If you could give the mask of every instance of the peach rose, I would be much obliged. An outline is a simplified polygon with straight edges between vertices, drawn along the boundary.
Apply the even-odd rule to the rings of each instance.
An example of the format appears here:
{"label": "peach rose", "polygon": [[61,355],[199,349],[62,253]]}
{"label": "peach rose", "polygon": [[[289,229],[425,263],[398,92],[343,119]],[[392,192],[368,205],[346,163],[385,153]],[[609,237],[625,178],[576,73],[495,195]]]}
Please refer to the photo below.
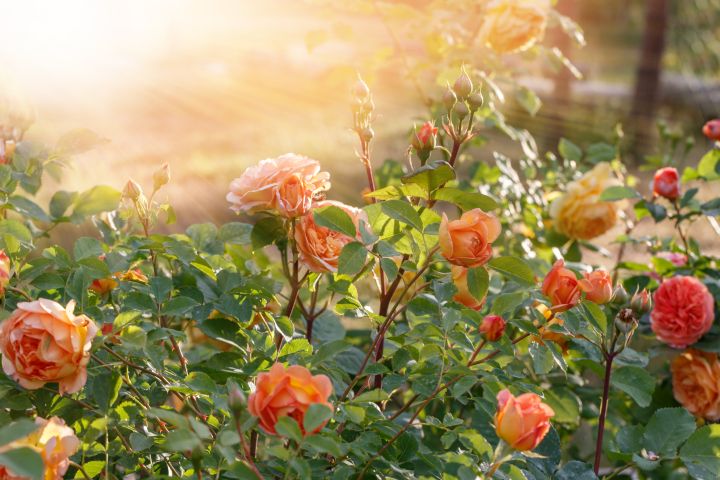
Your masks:
{"label": "peach rose", "polygon": [[[65,424],[63,420],[57,417],[52,417],[48,420],[37,417],[34,422],[39,426],[37,430],[26,437],[15,441],[8,445],[0,448],[1,451],[25,447],[36,450],[42,459],[44,468],[43,480],[61,480],[70,466],[70,457],[76,453],[80,445],[79,439],[75,435],[73,430]],[[0,480],[26,480],[26,477],[15,476],[9,468],[0,465]]]}
{"label": "peach rose", "polygon": [[608,187],[617,185],[611,174],[612,170],[609,163],[604,162],[598,164],[578,180],[569,183],[566,193],[554,201],[550,207],[550,214],[554,221],[555,230],[571,238],[585,240],[589,240],[603,234],[612,228],[617,223],[618,202],[608,202],[599,200],[601,193]]}
{"label": "peach rose", "polygon": [[484,336],[486,340],[493,342],[498,341],[504,333],[506,325],[505,319],[498,315],[486,315],[484,318],[479,328],[480,332]]}
{"label": "peach rose", "polygon": [[720,119],[714,119],[705,123],[703,130],[703,134],[709,139],[717,141],[720,141]]}
{"label": "peach rose", "polygon": [[658,170],[654,175],[653,188],[653,192],[655,196],[660,196],[672,201],[676,200],[680,195],[680,180],[678,170],[672,167],[667,167]]}
{"label": "peach rose", "polygon": [[613,293],[612,280],[610,274],[604,270],[596,270],[596,271],[585,273],[579,283],[580,287],[586,294],[586,299],[597,304],[604,304],[609,302]]}
{"label": "peach rose", "polygon": [[458,291],[453,297],[453,300],[469,308],[476,310],[480,310],[485,303],[485,298],[479,299],[472,295],[468,287],[467,280],[468,268],[453,265],[451,268],[451,273],[453,282]]}
{"label": "peach rose", "polygon": [[[316,203],[308,214],[300,218],[295,228],[295,239],[300,255],[300,261],[310,270],[316,272],[337,272],[339,256],[343,247],[359,238],[360,220],[367,222],[367,217],[364,211],[336,201],[327,200]],[[311,210],[333,205],[344,210],[354,222],[358,234],[356,239],[344,234],[316,224]]]}
{"label": "peach rose", "polygon": [[263,160],[257,165],[248,168],[240,177],[233,180],[226,198],[232,204],[231,209],[237,212],[255,213],[261,211],[275,211],[286,217],[296,217],[305,214],[311,206],[312,201],[322,195],[322,193],[330,188],[329,173],[320,171],[320,165],[317,161],[304,156],[288,153],[277,158]]}
{"label": "peach rose", "polygon": [[660,341],[666,343],[675,348],[684,348],[696,342],[706,333],[710,330],[714,320],[714,300],[707,287],[696,278],[688,276],[677,276],[663,282],[654,294],[654,307],[650,315],[652,329]]}
{"label": "peach rose", "polygon": [[10,260],[4,250],[0,250],[0,296],[4,295],[5,289],[9,283],[10,280],[11,266]]}
{"label": "peach rose", "polygon": [[530,48],[543,38],[545,32],[550,4],[545,0],[496,0],[488,5],[479,35],[481,39],[488,47],[501,54],[524,51]]}
{"label": "peach rose", "polygon": [[104,295],[110,292],[118,286],[118,282],[112,277],[107,277],[93,280],[89,288],[93,291],[99,295]]}
{"label": "peach rose", "polygon": [[557,260],[544,279],[541,290],[543,294],[550,299],[553,306],[553,310],[557,312],[565,311],[573,307],[579,302],[581,293],[581,285],[574,272],[566,268],[563,260]]}
{"label": "peach rose", "polygon": [[532,450],[538,446],[550,429],[550,419],[555,413],[550,407],[542,402],[540,397],[533,393],[526,393],[516,397],[506,389],[498,393],[497,398],[498,405],[495,417],[495,427],[497,435],[514,449],[521,451]]}
{"label": "peach rose", "polygon": [[501,232],[501,225],[499,221],[493,214],[485,212],[479,208],[464,212],[458,220],[448,221],[447,215],[443,214],[439,230],[439,242],[442,255],[452,264],[467,267],[475,267],[487,263],[492,256],[492,244],[499,236]]}
{"label": "peach rose", "polygon": [[333,389],[330,379],[324,375],[317,375],[313,376],[307,368],[295,365],[285,368],[281,363],[275,363],[268,372],[259,374],[256,383],[256,390],[248,397],[248,411],[259,419],[259,423],[263,430],[270,434],[276,434],[275,425],[280,417],[289,416],[298,422],[304,434],[303,423],[305,413],[311,404],[323,404],[332,409],[332,405],[327,401]]}
{"label": "peach rose", "polygon": [[673,392],[675,399],[689,411],[695,415],[711,421],[720,420],[720,362],[717,355],[693,349],[689,349],[674,359],[671,365]]}
{"label": "peach rose", "polygon": [[49,382],[57,382],[60,394],[77,392],[85,385],[87,378],[86,366],[89,360],[91,344],[98,330],[94,322],[85,315],[74,316],[74,300],[65,307],[49,299],[40,299],[35,301],[18,303],[16,311],[0,325],[0,350],[2,354],[2,366],[5,373],[26,389],[37,389]]}

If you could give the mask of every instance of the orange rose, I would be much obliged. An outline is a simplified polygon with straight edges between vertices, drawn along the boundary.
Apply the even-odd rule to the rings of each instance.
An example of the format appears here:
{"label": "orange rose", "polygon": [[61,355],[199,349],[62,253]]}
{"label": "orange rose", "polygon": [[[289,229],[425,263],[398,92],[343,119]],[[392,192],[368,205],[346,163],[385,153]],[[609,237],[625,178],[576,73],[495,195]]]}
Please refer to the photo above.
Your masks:
{"label": "orange rose", "polygon": [[4,250],[0,250],[0,296],[4,295],[5,289],[9,283],[10,278],[11,268],[10,260]]}
{"label": "orange rose", "polygon": [[695,415],[711,421],[720,420],[720,362],[717,355],[693,349],[689,349],[674,359],[671,365],[673,392],[675,399],[689,411]]}
{"label": "orange rose", "polygon": [[98,330],[92,320],[84,315],[77,316],[73,315],[74,301],[70,302],[65,308],[53,301],[46,299],[40,299],[36,301],[19,303],[16,310],[0,327],[0,350],[2,354],[2,366],[5,373],[26,389],[37,389],[49,382],[57,382],[60,394],[77,392],[85,385],[87,378],[86,366],[89,360],[91,344]]}
{"label": "orange rose", "polygon": [[565,194],[555,200],[550,207],[550,214],[555,222],[554,226],[557,231],[571,238],[585,240],[589,240],[603,234],[612,228],[617,223],[618,202],[600,201],[600,195],[605,189],[618,183],[612,178],[610,164],[604,162],[598,164],[581,178],[570,183]]}
{"label": "orange rose", "polygon": [[453,297],[453,300],[469,308],[476,310],[480,310],[485,303],[485,298],[477,299],[469,290],[467,283],[467,279],[468,269],[460,266],[453,265],[451,269],[452,277],[453,282],[458,291]]}
{"label": "orange rose", "polygon": [[[70,466],[69,458],[77,452],[80,443],[73,430],[65,424],[63,420],[57,417],[52,417],[48,420],[37,417],[34,422],[38,425],[38,429],[26,437],[15,441],[4,447],[0,448],[0,451],[26,447],[36,450],[42,459],[44,468],[43,480],[61,480]],[[9,468],[0,465],[0,480],[26,480],[26,477],[15,476]]]}
{"label": "orange rose", "polygon": [[442,255],[452,264],[467,267],[475,267],[485,264],[492,256],[492,243],[497,239],[501,232],[501,226],[499,221],[493,214],[485,212],[478,208],[464,212],[458,220],[448,221],[447,215],[443,214],[439,231],[439,242]]}
{"label": "orange rose", "polygon": [[[300,218],[295,229],[295,239],[300,255],[300,261],[310,270],[316,272],[336,272],[338,267],[338,261],[342,248],[357,239],[316,224],[312,212]],[[354,222],[359,237],[360,220],[368,221],[366,215],[362,210],[334,201],[328,201],[318,202],[313,206],[313,210],[327,206],[335,206],[344,210]]]}
{"label": "orange rose", "polygon": [[130,281],[147,284],[148,282],[148,278],[141,270],[136,268],[137,269],[130,269],[123,273],[118,273],[115,275],[119,280],[124,281]]}
{"label": "orange rose", "polygon": [[498,405],[495,417],[495,426],[497,435],[513,448],[520,451],[533,450],[543,439],[550,429],[550,419],[555,413],[550,407],[542,402],[540,397],[533,393],[525,393],[515,398],[506,388],[497,394]]}
{"label": "orange rose", "polygon": [[529,49],[543,38],[545,32],[549,7],[549,2],[542,0],[496,0],[488,5],[480,32],[480,38],[488,47],[501,54],[517,52]]}
{"label": "orange rose", "polygon": [[287,217],[294,217],[302,215],[307,212],[313,200],[330,188],[328,172],[321,172],[319,163],[315,160],[299,155],[289,153],[274,159],[264,159],[257,165],[249,168],[238,178],[232,181],[229,192],[226,198],[232,204],[231,209],[237,212],[255,213],[261,211],[275,211]]}
{"label": "orange rose", "polygon": [[104,295],[108,293],[117,287],[118,283],[115,279],[110,277],[93,280],[89,288],[93,291],[99,295]]}
{"label": "orange rose", "polygon": [[485,316],[479,328],[480,331],[488,341],[494,342],[500,339],[504,333],[506,325],[505,320],[501,316],[495,315]]}
{"label": "orange rose", "polygon": [[609,302],[613,294],[612,281],[611,277],[607,271],[603,270],[598,270],[583,274],[584,278],[579,283],[581,289],[586,292],[586,299],[597,304],[604,304]]}
{"label": "orange rose", "polygon": [[553,306],[553,310],[557,312],[565,311],[571,308],[577,304],[580,298],[581,290],[578,280],[574,272],[564,267],[564,260],[558,260],[554,265],[543,281],[542,290],[543,295],[549,298]]}
{"label": "orange rose", "polygon": [[259,419],[259,423],[263,430],[270,434],[276,434],[275,425],[280,417],[288,416],[296,420],[304,434],[303,423],[305,413],[311,404],[323,404],[332,409],[332,405],[327,401],[332,391],[332,385],[329,378],[324,375],[317,375],[313,376],[307,368],[295,365],[285,368],[281,363],[275,363],[268,372],[259,374],[256,383],[256,390],[248,397],[248,411]]}

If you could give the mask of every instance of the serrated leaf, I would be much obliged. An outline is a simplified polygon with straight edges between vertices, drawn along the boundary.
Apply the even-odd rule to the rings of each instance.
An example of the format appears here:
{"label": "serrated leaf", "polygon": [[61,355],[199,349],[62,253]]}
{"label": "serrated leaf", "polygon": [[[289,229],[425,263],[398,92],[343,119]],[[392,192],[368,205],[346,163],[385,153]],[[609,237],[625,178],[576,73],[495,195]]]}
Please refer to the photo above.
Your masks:
{"label": "serrated leaf", "polygon": [[720,424],[713,424],[702,427],[692,434],[680,450],[680,458],[685,464],[690,474],[696,479],[703,480],[720,478]]}
{"label": "serrated leaf", "polygon": [[422,221],[420,216],[413,206],[409,203],[401,200],[389,200],[381,203],[381,209],[386,215],[393,219],[406,224],[414,228],[419,231],[422,231]]}
{"label": "serrated leaf", "polygon": [[643,440],[643,446],[648,450],[662,456],[675,456],[678,447],[696,430],[695,419],[685,408],[664,408],[656,411],[651,418],[645,429]]}
{"label": "serrated leaf", "polygon": [[15,475],[28,478],[34,480],[43,480],[43,461],[39,453],[32,449],[27,447],[22,447],[0,453],[0,464],[11,470]]}
{"label": "serrated leaf", "polygon": [[367,257],[367,250],[360,242],[351,242],[342,248],[338,261],[338,273],[352,276],[355,275],[361,271],[365,265]]}
{"label": "serrated leaf", "polygon": [[333,413],[332,409],[326,405],[317,403],[315,404],[311,404],[308,408],[303,419],[303,428],[308,434],[316,431],[332,417]]}
{"label": "serrated leaf", "polygon": [[650,404],[655,387],[655,378],[649,374],[646,370],[639,367],[631,366],[624,366],[612,371],[611,384],[629,395],[640,407],[646,407]]}
{"label": "serrated leaf", "polygon": [[478,192],[469,192],[453,187],[444,187],[437,190],[433,195],[434,200],[449,202],[455,204],[465,211],[479,208],[485,211],[490,211],[499,208],[499,204],[493,198]]}
{"label": "serrated leaf", "polygon": [[355,225],[348,213],[338,206],[330,205],[313,210],[314,219],[316,224],[344,234],[352,238],[356,236],[357,233]]}
{"label": "serrated leaf", "polygon": [[535,276],[530,266],[523,260],[517,257],[508,256],[494,258],[488,262],[488,266],[509,278],[525,286],[535,286]]}
{"label": "serrated leaf", "polygon": [[275,425],[276,432],[282,436],[298,442],[302,441],[303,436],[300,427],[294,419],[290,417],[286,416],[281,416],[277,421]]}
{"label": "serrated leaf", "polygon": [[478,267],[474,268],[469,268],[467,272],[467,285],[470,292],[476,300],[481,301],[486,297],[489,286],[489,275],[487,271],[484,267]]}
{"label": "serrated leaf", "polygon": [[625,199],[630,199],[641,198],[641,194],[634,189],[630,187],[622,186],[611,186],[606,189],[601,193],[600,200],[603,201],[617,201]]}

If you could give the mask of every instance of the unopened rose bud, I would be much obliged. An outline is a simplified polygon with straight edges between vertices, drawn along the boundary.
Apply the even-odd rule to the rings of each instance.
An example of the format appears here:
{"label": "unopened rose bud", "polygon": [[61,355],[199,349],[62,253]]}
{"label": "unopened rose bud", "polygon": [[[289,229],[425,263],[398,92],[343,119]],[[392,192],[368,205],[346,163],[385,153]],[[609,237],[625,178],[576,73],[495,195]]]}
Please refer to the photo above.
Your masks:
{"label": "unopened rose bud", "polygon": [[462,119],[468,115],[469,111],[468,107],[467,106],[464,102],[458,102],[454,107],[454,111],[458,118]]}
{"label": "unopened rose bud", "polygon": [[241,390],[237,388],[233,388],[230,392],[228,396],[228,406],[233,413],[233,414],[238,415],[242,413],[246,409],[247,405],[247,399],[245,395]]}
{"label": "unopened rose bud", "polygon": [[704,125],[703,130],[703,134],[709,139],[716,141],[720,141],[720,119],[714,119],[709,121]]}
{"label": "unopened rose bud", "polygon": [[475,111],[482,107],[484,103],[484,98],[480,92],[476,92],[469,95],[468,99],[468,103],[471,111]]}
{"label": "unopened rose bud", "polygon": [[357,99],[363,101],[367,99],[370,94],[370,90],[368,86],[362,79],[359,75],[358,78],[352,88],[352,95]]}
{"label": "unopened rose bud", "polygon": [[414,133],[414,136],[412,140],[412,145],[417,152],[425,151],[429,151],[435,148],[436,144],[436,137],[438,130],[432,122],[428,121],[423,124],[419,131],[417,129]]}
{"label": "unopened rose bud", "polygon": [[617,329],[625,333],[629,332],[633,328],[634,328],[637,321],[635,314],[630,308],[625,308],[619,311],[614,322]]}
{"label": "unopened rose bud", "polygon": [[140,185],[133,180],[129,179],[122,193],[123,197],[127,198],[134,201],[138,200],[143,193]]}
{"label": "unopened rose bud", "polygon": [[453,106],[457,103],[457,97],[455,93],[448,84],[448,86],[442,98],[442,101],[445,107],[448,111],[452,110]]}
{"label": "unopened rose bud", "polygon": [[362,130],[361,135],[363,140],[367,142],[371,141],[374,137],[374,131],[371,127],[367,127]]}
{"label": "unopened rose bud", "polygon": [[643,290],[634,294],[630,302],[630,307],[637,315],[642,315],[650,311],[652,304],[650,295],[646,289]]}
{"label": "unopened rose bud", "polygon": [[375,109],[375,105],[372,99],[367,100],[369,101],[363,103],[362,110],[363,113],[368,114],[372,113]]}
{"label": "unopened rose bud", "polygon": [[501,316],[495,315],[487,315],[483,320],[480,326],[479,330],[486,340],[493,342],[498,341],[504,333],[506,324],[505,320]]}
{"label": "unopened rose bud", "polygon": [[615,289],[611,298],[611,303],[618,305],[625,305],[629,300],[629,296],[627,292],[622,285],[618,285]]}
{"label": "unopened rose bud", "polygon": [[170,179],[170,173],[169,166],[166,162],[157,170],[155,172],[153,176],[154,185],[154,189],[157,190],[163,186],[169,183]]}
{"label": "unopened rose bud", "polygon": [[463,66],[460,76],[456,80],[453,86],[453,89],[458,98],[463,100],[467,98],[471,93],[473,89],[473,85],[471,80],[464,67]]}

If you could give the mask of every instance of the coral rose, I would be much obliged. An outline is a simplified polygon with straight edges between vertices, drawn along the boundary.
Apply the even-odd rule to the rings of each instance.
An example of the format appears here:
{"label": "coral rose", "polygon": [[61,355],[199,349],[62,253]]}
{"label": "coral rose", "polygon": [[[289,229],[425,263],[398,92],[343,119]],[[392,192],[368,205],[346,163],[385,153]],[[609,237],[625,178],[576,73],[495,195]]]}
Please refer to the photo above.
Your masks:
{"label": "coral rose", "polygon": [[596,271],[585,273],[579,283],[581,289],[586,292],[586,299],[597,304],[604,304],[609,302],[613,294],[612,281],[610,274],[604,270],[596,270]]}
{"label": "coral rose", "polygon": [[483,306],[486,298],[478,299],[469,291],[467,280],[468,268],[453,265],[451,269],[452,279],[454,284],[458,291],[453,297],[453,300],[469,308],[476,310],[480,310]]}
{"label": "coral rose", "polygon": [[313,200],[330,188],[329,173],[320,171],[320,165],[317,161],[304,156],[288,153],[277,158],[263,160],[257,165],[248,168],[240,177],[233,180],[226,198],[232,204],[231,209],[237,212],[255,213],[261,211],[275,211],[287,217],[296,217],[305,214],[309,209]]}
{"label": "coral rose", "polygon": [[484,336],[486,340],[493,342],[498,341],[504,333],[506,325],[505,319],[498,315],[486,315],[484,318],[479,328],[480,332]]}
{"label": "coral rose", "polygon": [[290,366],[286,369],[281,363],[275,363],[268,372],[259,374],[256,383],[256,390],[248,397],[248,410],[254,416],[258,417],[259,423],[263,430],[270,434],[276,434],[275,425],[280,417],[287,416],[295,419],[304,433],[303,421],[305,413],[311,404],[323,404],[332,409],[332,405],[327,401],[332,391],[332,385],[328,377],[324,375],[317,375],[313,376],[307,368],[300,366]]}
{"label": "coral rose", "polygon": [[94,322],[85,315],[73,315],[74,300],[65,307],[49,299],[41,299],[36,301],[19,303],[16,310],[0,327],[0,350],[2,354],[2,366],[5,373],[27,389],[37,389],[49,382],[58,382],[60,394],[77,392],[85,385],[87,378],[86,366],[89,360],[91,344],[98,330]]}
{"label": "coral rose", "polygon": [[574,272],[566,268],[563,260],[557,260],[544,279],[541,290],[543,294],[550,299],[553,306],[553,310],[557,312],[565,311],[576,305],[580,299],[581,291],[581,285]]}
{"label": "coral rose", "polygon": [[720,119],[714,119],[709,121],[704,125],[703,130],[703,134],[709,139],[717,141],[720,141]]}
{"label": "coral rose", "polygon": [[[33,449],[41,456],[43,463],[43,480],[61,480],[70,466],[70,457],[76,453],[80,445],[79,439],[75,435],[73,430],[65,424],[63,420],[57,417],[52,417],[48,420],[39,417],[35,419],[38,429],[26,437],[15,441],[0,449],[1,451],[25,447]],[[7,467],[0,465],[0,480],[26,480],[26,477],[17,476]]]}
{"label": "coral rose", "polygon": [[545,32],[550,4],[545,0],[496,0],[488,5],[480,32],[480,37],[487,46],[497,52],[502,54],[522,51],[530,48],[543,38]]}
{"label": "coral rose", "polygon": [[487,263],[492,256],[492,243],[497,239],[501,232],[501,225],[499,221],[493,214],[485,212],[479,208],[464,212],[458,220],[448,221],[447,215],[443,214],[439,230],[439,242],[442,255],[452,264],[467,267],[475,267]]}
{"label": "coral rose", "polygon": [[[310,270],[316,272],[337,272],[339,256],[343,247],[359,238],[360,226],[360,220],[367,222],[367,217],[364,211],[335,201],[328,200],[316,203],[308,214],[300,218],[295,228],[295,239],[300,255],[300,261]],[[328,206],[335,206],[345,211],[354,222],[358,237],[354,238],[331,229],[316,224],[312,210]]]}
{"label": "coral rose", "polygon": [[709,331],[714,320],[714,300],[707,287],[696,278],[688,276],[677,276],[663,282],[654,294],[654,307],[650,315],[652,329],[660,341],[666,343],[675,348],[684,348],[698,341],[703,335]]}
{"label": "coral rose", "polygon": [[720,420],[720,363],[717,354],[704,352],[694,349],[689,349],[674,359],[671,365],[673,392],[675,399],[689,411],[695,415],[711,421]]}
{"label": "coral rose", "polygon": [[10,260],[4,250],[0,250],[0,296],[4,295],[5,289],[9,283],[10,279],[11,267]]}
{"label": "coral rose", "polygon": [[550,407],[542,402],[540,397],[533,393],[525,393],[515,398],[506,388],[497,394],[498,407],[495,416],[495,426],[497,435],[513,448],[520,451],[533,450],[543,439],[550,429],[550,419],[555,413]]}
{"label": "coral rose", "polygon": [[599,200],[601,193],[607,188],[618,183],[611,177],[611,168],[608,163],[604,162],[598,164],[581,178],[570,183],[565,194],[555,200],[550,207],[550,215],[554,219],[555,230],[573,239],[589,240],[603,234],[612,228],[617,223],[618,202],[608,202]]}
{"label": "coral rose", "polygon": [[678,170],[672,167],[667,167],[658,170],[654,175],[653,190],[654,195],[663,197],[672,201],[676,200],[680,195],[680,180]]}

